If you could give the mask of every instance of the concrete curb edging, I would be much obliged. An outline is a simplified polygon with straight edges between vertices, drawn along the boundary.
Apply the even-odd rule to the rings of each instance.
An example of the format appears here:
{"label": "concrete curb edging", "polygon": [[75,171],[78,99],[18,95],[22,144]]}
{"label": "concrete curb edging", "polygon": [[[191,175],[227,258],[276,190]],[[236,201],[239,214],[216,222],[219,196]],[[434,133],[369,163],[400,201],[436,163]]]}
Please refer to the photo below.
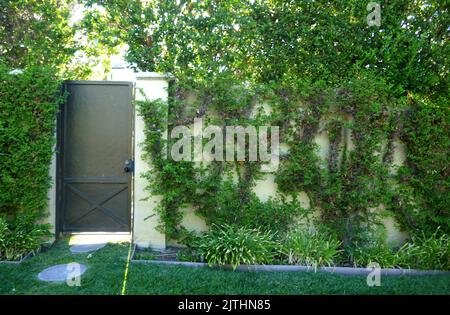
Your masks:
{"label": "concrete curb edging", "polygon": [[25,261],[26,260],[30,257],[32,256],[32,252],[30,252],[24,256],[19,260],[15,261],[8,261],[6,260],[0,261],[0,264],[5,264],[18,265]]}
{"label": "concrete curb edging", "polygon": [[[362,275],[366,276],[373,272],[373,268],[341,267],[320,267],[316,269],[310,266],[290,265],[239,265],[235,270],[250,272],[272,271],[303,272],[322,272],[333,273],[343,275]],[[381,269],[379,273],[383,276],[400,276],[404,275],[415,276],[446,275],[450,275],[450,271],[432,270],[400,269]],[[134,259],[136,248],[135,244],[130,261],[133,263],[146,264],[153,264],[176,265],[194,268],[203,267],[208,267],[209,263],[195,262],[167,261],[159,260],[136,260]],[[233,269],[231,265],[226,265],[222,266],[216,265],[211,266],[211,268],[218,269],[232,270]]]}

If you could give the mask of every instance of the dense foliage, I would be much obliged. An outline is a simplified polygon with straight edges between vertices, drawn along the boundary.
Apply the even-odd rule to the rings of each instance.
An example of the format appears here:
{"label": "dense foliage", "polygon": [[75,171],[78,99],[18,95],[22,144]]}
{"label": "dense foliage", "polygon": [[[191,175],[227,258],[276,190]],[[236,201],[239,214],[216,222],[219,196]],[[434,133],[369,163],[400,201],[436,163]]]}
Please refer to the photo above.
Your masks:
{"label": "dense foliage", "polygon": [[315,1],[251,0],[216,1],[212,0],[196,1],[83,0],[88,4],[101,4],[106,8],[111,27],[120,28],[122,36],[129,46],[127,59],[143,70],[155,70],[174,73],[181,81],[190,76],[192,80],[215,80],[222,75],[232,74],[235,78],[266,83],[292,77],[322,78],[328,83],[340,82],[354,76],[354,65],[372,69],[404,90],[425,93],[446,93],[448,86],[447,58],[449,50],[446,40],[448,36],[448,4],[444,1],[381,1],[381,27],[371,27],[367,25],[367,3],[359,0]]}
{"label": "dense foliage", "polygon": [[59,82],[56,77],[53,69],[41,67],[31,67],[22,73],[16,74],[11,74],[8,68],[0,65],[0,162],[2,166],[0,174],[0,214],[13,215],[20,213],[32,213],[38,216],[44,215],[47,207],[47,192],[50,187],[49,168],[55,141],[54,131],[55,131],[56,117],[62,97]]}
{"label": "dense foliage", "polygon": [[442,233],[438,229],[435,232],[429,235],[422,233],[414,235],[411,240],[399,248],[391,248],[382,243],[373,241],[366,242],[361,246],[354,249],[352,253],[353,257],[354,266],[365,267],[370,263],[376,262],[383,268],[395,268],[400,267],[427,270],[450,270],[450,240],[448,235]]}
{"label": "dense foliage", "polygon": [[223,265],[230,264],[234,269],[241,264],[253,265],[254,264],[267,264],[272,262],[277,254],[277,244],[274,240],[275,236],[267,232],[264,232],[257,229],[251,229],[244,227],[237,227],[233,225],[224,225],[222,226],[214,226],[211,230],[201,237],[196,240],[195,245],[200,255],[211,265]]}
{"label": "dense foliage", "polygon": [[[281,140],[289,145],[290,150],[276,175],[276,181],[282,196],[295,199],[300,190],[306,192],[311,202],[311,210],[320,209],[321,215],[319,221],[341,240],[348,257],[356,259],[353,253],[373,241],[385,242],[380,231],[383,207],[396,217],[402,228],[412,235],[423,232],[430,236],[441,226],[440,233],[449,234],[448,131],[448,55],[448,4],[440,1],[381,1],[381,26],[367,26],[367,3],[359,1],[261,1],[107,1],[86,1],[104,4],[113,26],[121,25],[121,36],[129,46],[127,59],[141,70],[171,72],[176,79],[171,85],[169,103],[169,129],[180,124],[190,124],[194,117],[202,117],[212,123],[222,125],[259,125],[264,123],[281,126]],[[178,163],[168,160],[159,160],[161,146],[148,154],[160,163],[151,177],[151,190],[164,198],[160,210],[163,228],[169,237],[180,238],[185,234],[179,209],[185,205],[191,205],[209,222],[248,225],[249,221],[242,214],[251,209],[260,209],[250,215],[257,219],[267,206],[255,206],[252,188],[261,176],[259,163],[214,163],[199,166],[188,162]],[[405,165],[398,169],[393,163],[394,148],[399,140],[406,144],[407,158]],[[320,157],[314,137],[318,132],[325,132],[331,143],[327,158]],[[255,104],[267,102],[273,110],[268,114],[250,115]],[[156,112],[167,111],[167,105],[148,101],[144,111]],[[164,130],[148,124],[154,138],[148,138],[148,146],[163,142],[154,132]],[[269,207],[276,211],[290,204],[283,197]],[[238,173],[238,183],[228,181],[230,170]],[[299,212],[283,212],[289,222]]]}
{"label": "dense foliage", "polygon": [[[78,5],[78,0],[0,0],[0,63],[8,66],[12,69],[23,69],[29,66],[52,66],[58,70],[58,75],[64,78],[73,79],[81,79],[86,78],[94,72],[94,68],[106,60],[103,57],[114,52],[119,42],[109,37],[107,42],[99,40],[99,34],[98,29],[104,26],[101,18],[95,10],[84,10],[84,14],[90,19],[83,19],[81,13],[83,12]],[[101,67],[108,68],[109,64],[105,62]]]}
{"label": "dense foliage", "polygon": [[40,249],[42,245],[46,242],[51,235],[49,231],[50,225],[48,224],[36,224],[36,220],[38,217],[34,214],[26,213],[18,216],[11,220],[8,220],[4,215],[0,216],[0,260],[14,261],[22,259],[25,256],[30,253],[34,253]]}
{"label": "dense foliage", "polygon": [[448,235],[440,233],[437,229],[433,234],[427,236],[425,233],[414,235],[411,241],[403,245],[396,256],[400,256],[400,264],[405,267],[421,269],[450,270],[450,238]]}
{"label": "dense foliage", "polygon": [[46,215],[48,202],[47,194],[51,184],[49,174],[50,163],[53,153],[53,147],[55,140],[56,115],[63,98],[60,87],[60,82],[56,76],[55,69],[47,67],[29,67],[24,71],[13,74],[8,67],[0,64],[0,163],[2,167],[0,173],[0,260],[19,260],[28,253],[37,251],[50,235],[49,231],[50,225],[36,223]]}
{"label": "dense foliage", "polygon": [[336,239],[318,232],[314,232],[310,233],[301,229],[297,229],[289,233],[283,246],[281,247],[283,255],[287,258],[287,263],[292,264],[296,264],[314,267],[316,269],[321,266],[334,266],[339,259],[340,251],[340,242]]}
{"label": "dense foliage", "polygon": [[394,212],[396,216],[408,230],[421,234],[423,231],[429,235],[435,232],[438,227],[442,227],[442,232],[448,235],[450,231],[450,202],[449,193],[450,181],[449,158],[450,137],[449,128],[450,124],[449,105],[448,98],[442,97],[434,101],[412,98],[411,105],[403,119],[404,127],[401,134],[401,138],[408,145],[406,165],[399,170],[399,181],[403,184],[398,187],[398,192],[393,200]]}

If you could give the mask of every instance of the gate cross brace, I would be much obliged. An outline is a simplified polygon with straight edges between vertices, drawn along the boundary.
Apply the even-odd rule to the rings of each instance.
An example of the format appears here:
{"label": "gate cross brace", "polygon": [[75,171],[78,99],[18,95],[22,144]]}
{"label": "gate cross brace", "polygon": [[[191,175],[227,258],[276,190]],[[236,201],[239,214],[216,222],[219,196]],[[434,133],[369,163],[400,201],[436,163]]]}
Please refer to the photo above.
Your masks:
{"label": "gate cross brace", "polygon": [[116,215],[109,209],[103,206],[104,202],[105,203],[129,187],[127,186],[123,187],[106,197],[103,201],[99,202],[94,201],[90,198],[86,196],[83,192],[69,184],[66,184],[69,189],[77,195],[86,201],[91,205],[90,209],[82,215],[69,223],[70,225],[80,220],[85,217],[97,208],[114,219],[118,223],[123,226],[127,223],[121,218]]}

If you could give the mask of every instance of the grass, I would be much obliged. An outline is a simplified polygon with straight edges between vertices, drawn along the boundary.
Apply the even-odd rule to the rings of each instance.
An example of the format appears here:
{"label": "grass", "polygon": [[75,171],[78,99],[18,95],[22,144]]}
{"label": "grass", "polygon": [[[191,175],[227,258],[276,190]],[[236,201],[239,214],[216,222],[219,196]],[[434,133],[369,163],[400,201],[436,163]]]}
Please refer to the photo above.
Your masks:
{"label": "grass", "polygon": [[[27,260],[20,265],[0,265],[0,294],[121,294],[124,290],[126,294],[446,294],[450,294],[450,276],[417,276],[381,277],[381,287],[367,287],[365,276],[347,276],[323,273],[299,272],[245,272],[199,268],[145,264],[126,264],[130,248],[130,244],[110,244],[91,254],[70,254],[68,241],[60,241],[51,249]],[[45,283],[37,279],[38,273],[47,267],[57,264],[76,262],[85,264],[88,268],[82,278],[80,287],[70,287],[65,283]]]}

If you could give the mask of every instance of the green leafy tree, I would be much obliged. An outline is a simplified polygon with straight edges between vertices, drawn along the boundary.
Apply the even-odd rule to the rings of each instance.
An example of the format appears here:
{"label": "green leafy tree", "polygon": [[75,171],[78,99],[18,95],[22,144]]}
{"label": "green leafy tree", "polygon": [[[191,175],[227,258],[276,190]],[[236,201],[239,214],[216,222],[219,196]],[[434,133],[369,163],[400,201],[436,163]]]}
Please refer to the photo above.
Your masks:
{"label": "green leafy tree", "polygon": [[83,13],[76,0],[0,0],[0,62],[13,69],[23,69],[29,66],[52,66],[58,69],[61,76],[65,78],[87,78],[92,72],[92,68],[101,63],[104,56],[112,53],[118,44],[110,40],[107,44],[103,41],[99,41],[98,24],[104,25],[100,18],[95,19],[95,13],[89,12],[90,22],[86,23],[84,18],[77,20],[74,13]]}
{"label": "green leafy tree", "polygon": [[308,77],[332,83],[343,81],[354,75],[355,65],[373,70],[402,91],[420,92],[424,94],[447,93],[448,81],[449,29],[448,1],[381,1],[381,25],[377,27],[367,25],[367,2],[355,0],[320,1],[244,0],[222,1],[205,0],[201,1],[128,1],[120,0],[106,1],[84,0],[87,6],[95,4],[104,6],[111,26],[119,30],[129,47],[127,59],[142,70],[154,70],[173,73],[179,78],[216,79],[223,74],[230,73],[236,78],[267,83],[287,77]]}

